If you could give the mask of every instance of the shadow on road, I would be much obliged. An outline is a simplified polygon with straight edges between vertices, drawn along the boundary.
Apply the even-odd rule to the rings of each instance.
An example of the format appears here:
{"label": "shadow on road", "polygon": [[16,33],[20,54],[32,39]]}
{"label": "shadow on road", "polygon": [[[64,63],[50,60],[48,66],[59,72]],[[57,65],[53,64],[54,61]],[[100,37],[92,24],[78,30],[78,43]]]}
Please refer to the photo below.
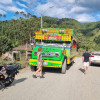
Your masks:
{"label": "shadow on road", "polygon": [[[61,68],[49,68],[43,67],[43,74],[44,76],[45,72],[54,73],[56,73],[59,74],[57,73],[61,74]],[[72,63],[68,65],[67,64],[66,71],[70,69],[73,65],[75,62]]]}
{"label": "shadow on road", "polygon": [[100,64],[92,64],[91,67],[100,67]]}
{"label": "shadow on road", "polygon": [[79,70],[83,73],[84,73],[84,69],[80,68]]}
{"label": "shadow on road", "polygon": [[66,66],[68,67],[66,69],[68,70],[72,67],[75,62],[74,61],[70,64]]}
{"label": "shadow on road", "polygon": [[72,66],[72,64],[67,65],[67,68],[65,69],[69,70]]}
{"label": "shadow on road", "polygon": [[61,73],[61,69],[55,68],[43,68],[43,74],[45,74],[45,72],[54,73],[58,73],[56,74],[60,73],[59,74]]}
{"label": "shadow on road", "polygon": [[[22,82],[26,80],[28,78],[20,78],[22,79],[14,80],[14,82],[9,86],[8,87],[14,86],[14,85]],[[9,88],[2,86],[1,87],[0,85],[0,90],[4,91],[2,90],[7,89]]]}
{"label": "shadow on road", "polygon": [[0,86],[0,90],[4,91],[3,90],[7,87],[1,86]]}
{"label": "shadow on road", "polygon": [[20,83],[26,80],[28,78],[20,78],[22,79],[14,80],[15,81],[11,84],[14,85]]}

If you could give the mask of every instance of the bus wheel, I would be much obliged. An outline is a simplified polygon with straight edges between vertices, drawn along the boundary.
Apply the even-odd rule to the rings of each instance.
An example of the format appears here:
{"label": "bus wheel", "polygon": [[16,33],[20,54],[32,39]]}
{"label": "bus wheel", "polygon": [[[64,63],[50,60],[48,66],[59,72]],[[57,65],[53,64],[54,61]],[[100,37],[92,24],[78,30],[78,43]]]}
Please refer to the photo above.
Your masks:
{"label": "bus wheel", "polygon": [[64,74],[66,73],[66,69],[67,65],[66,63],[66,59],[64,59],[64,61],[62,65],[61,73]]}

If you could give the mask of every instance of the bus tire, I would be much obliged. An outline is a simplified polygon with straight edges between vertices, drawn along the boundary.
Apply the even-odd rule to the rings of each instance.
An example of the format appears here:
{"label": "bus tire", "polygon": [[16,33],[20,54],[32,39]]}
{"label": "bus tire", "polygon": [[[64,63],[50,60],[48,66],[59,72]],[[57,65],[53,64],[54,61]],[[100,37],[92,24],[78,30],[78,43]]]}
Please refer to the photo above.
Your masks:
{"label": "bus tire", "polygon": [[66,73],[67,64],[66,63],[66,59],[64,59],[61,70],[61,73],[64,74]]}

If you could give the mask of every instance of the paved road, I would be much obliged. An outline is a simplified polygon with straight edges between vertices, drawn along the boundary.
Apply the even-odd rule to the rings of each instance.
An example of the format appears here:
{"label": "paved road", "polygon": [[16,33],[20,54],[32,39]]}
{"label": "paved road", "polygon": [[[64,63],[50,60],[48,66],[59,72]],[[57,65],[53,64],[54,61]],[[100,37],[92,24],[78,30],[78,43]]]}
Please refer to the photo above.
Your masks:
{"label": "paved road", "polygon": [[48,71],[47,68],[44,72],[45,79],[40,79],[39,77],[36,79],[32,78],[32,73],[29,68],[27,68],[23,70],[22,69],[18,75],[17,75],[15,80],[11,86],[3,90],[1,86],[0,91],[0,100],[100,100],[100,67],[92,66],[89,69],[88,73],[85,76],[84,73],[82,71],[82,65],[81,58],[76,58],[75,61],[74,65],[67,70],[66,74],[61,74],[54,71],[56,70],[52,70]]}

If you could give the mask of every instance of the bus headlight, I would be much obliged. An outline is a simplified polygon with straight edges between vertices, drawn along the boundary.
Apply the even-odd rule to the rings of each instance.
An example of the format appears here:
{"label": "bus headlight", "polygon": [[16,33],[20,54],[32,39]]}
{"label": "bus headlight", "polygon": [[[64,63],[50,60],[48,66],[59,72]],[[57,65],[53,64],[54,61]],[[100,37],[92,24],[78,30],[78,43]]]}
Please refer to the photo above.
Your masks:
{"label": "bus headlight", "polygon": [[59,53],[55,53],[55,56],[58,57],[59,57]]}

